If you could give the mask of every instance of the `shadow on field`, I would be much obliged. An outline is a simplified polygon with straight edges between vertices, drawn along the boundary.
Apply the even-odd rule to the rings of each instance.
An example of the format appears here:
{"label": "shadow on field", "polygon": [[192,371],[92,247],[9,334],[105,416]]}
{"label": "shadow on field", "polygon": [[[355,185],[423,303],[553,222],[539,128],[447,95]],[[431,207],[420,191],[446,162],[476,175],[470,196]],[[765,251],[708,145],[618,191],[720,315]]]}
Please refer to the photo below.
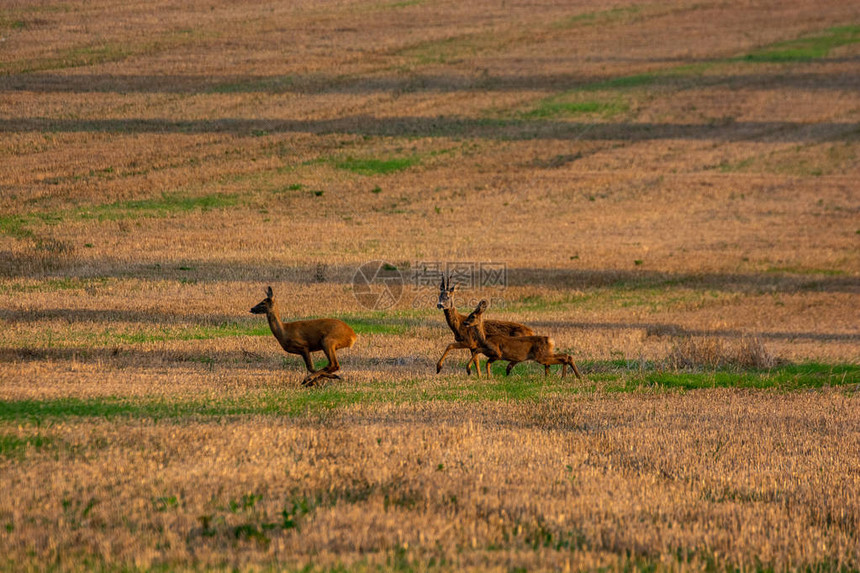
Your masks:
{"label": "shadow on field", "polygon": [[[120,336],[105,342],[104,346],[56,347],[0,347],[0,362],[79,361],[108,361],[118,366],[147,365],[162,363],[192,363],[236,367],[252,365],[265,370],[303,370],[300,356],[284,354],[265,328],[255,333],[240,332],[236,334],[224,333],[213,336],[171,336],[142,340],[150,346],[144,348],[137,342],[126,340]],[[646,336],[679,338],[692,336],[705,338],[740,339],[752,336],[768,341],[860,342],[860,333],[838,333],[791,331],[763,331],[749,332],[736,329],[712,329],[690,328],[679,324],[651,322],[592,322],[553,320],[531,320],[527,323],[539,332],[564,330],[585,332],[645,330]],[[423,358],[415,355],[366,358],[362,359],[353,355],[343,362],[353,368],[401,368],[434,370],[435,358]],[[162,343],[191,342],[205,343],[216,339],[234,339],[233,350],[205,350],[198,346],[189,348],[158,348]],[[439,354],[452,339],[441,316],[437,319],[429,318],[412,324],[417,326],[438,327],[440,335],[436,344]],[[88,311],[55,311],[49,314],[74,323],[77,319],[85,323],[95,320]],[[262,353],[246,350],[247,336],[267,338],[272,350]],[[19,318],[32,322],[45,318],[45,314],[30,316],[10,316],[7,311],[0,318],[14,321]],[[145,322],[155,324],[167,324],[167,316],[154,314],[147,316]],[[120,312],[105,312],[114,319],[131,320]],[[320,352],[314,354],[315,360],[324,359]],[[363,337],[373,335],[364,333],[360,336],[359,347]],[[200,317],[201,322],[212,317]]]}
{"label": "shadow on field", "polygon": [[[483,74],[415,74],[390,76],[349,76],[322,74],[274,76],[268,75],[160,75],[156,76],[142,75],[28,73],[0,77],[0,91],[24,91],[36,93],[152,93],[210,94],[265,93],[321,94],[332,93],[357,94],[431,92],[446,93],[464,91],[497,92],[527,90],[563,91],[579,89],[594,90],[599,89],[616,90],[629,88],[625,80],[635,87],[636,81],[624,78],[576,74],[487,75]],[[777,74],[645,74],[630,77],[650,86],[665,86],[686,89],[723,85],[733,88],[755,89],[860,90],[860,76],[853,74],[834,74],[802,72]],[[714,63],[707,59],[678,58],[673,60],[646,60],[650,64],[659,63],[681,65]],[[855,62],[860,58],[828,58],[826,63]],[[646,61],[641,59],[627,59],[632,62]]]}
{"label": "shadow on field", "polygon": [[[787,272],[729,273],[662,272],[639,269],[632,270],[612,269],[543,269],[507,267],[505,281],[507,287],[543,287],[559,289],[619,288],[629,290],[664,288],[682,288],[747,293],[773,293],[820,292],[860,294],[860,279],[854,276],[820,273],[800,274]],[[62,279],[107,279],[177,280],[187,284],[233,281],[250,283],[248,287],[236,291],[237,300],[245,300],[250,307],[260,298],[268,284],[289,283],[304,285],[324,284],[352,285],[361,264],[333,265],[265,265],[225,263],[184,259],[173,264],[136,264],[121,263],[107,260],[89,262],[87,275],[76,275],[72,266],[63,273]],[[422,262],[395,262],[400,274],[400,282],[406,287],[438,294],[438,281],[434,276],[426,277],[418,267]],[[0,276],[47,279],[43,271],[4,273],[0,266]],[[468,285],[460,284],[461,289],[469,290]],[[447,261],[452,265],[461,261]],[[463,265],[475,265],[474,261]]]}
{"label": "shadow on field", "polygon": [[0,119],[0,133],[36,132],[41,133],[72,133],[79,132],[127,134],[152,133],[227,133],[237,135],[253,135],[279,133],[344,134],[390,137],[461,137],[506,140],[525,140],[542,139],[592,141],[625,141],[634,142],[662,140],[818,142],[860,139],[860,124],[848,122],[735,121],[730,118],[725,121],[700,124],[658,123],[610,123],[517,119],[477,119],[455,116],[421,117],[377,117],[366,114],[339,118],[312,120],[221,118],[202,120],[136,119],[58,119],[30,118]]}
{"label": "shadow on field", "polygon": [[[235,291],[235,312],[226,314],[176,314],[155,309],[85,308],[0,309],[0,324],[10,325],[43,323],[53,329],[74,326],[122,324],[145,326],[138,334],[132,326],[123,332],[95,334],[96,347],[72,349],[30,348],[0,348],[0,361],[37,360],[72,360],[75,356],[92,355],[110,358],[119,353],[151,353],[155,351],[138,349],[142,343],[185,342],[232,338],[238,341],[235,355],[209,357],[199,349],[163,352],[179,354],[169,360],[225,363],[248,358],[241,352],[240,341],[242,336],[270,336],[265,321],[253,319],[247,312],[263,295],[264,285],[291,282],[312,290],[318,283],[350,284],[355,270],[350,264],[337,267],[327,267],[321,278],[317,267],[286,267],[261,273],[256,270],[244,279],[254,283]],[[512,308],[553,310],[554,300],[528,296],[528,286],[574,291],[587,296],[591,289],[617,289],[621,292],[634,293],[638,291],[671,292],[673,288],[690,290],[735,292],[757,294],[818,292],[860,294],[860,281],[852,276],[806,275],[779,273],[668,273],[643,270],[547,269],[508,268],[506,285],[520,289],[516,298],[505,299],[505,290],[493,292]],[[650,322],[594,322],[542,320],[528,323],[539,329],[562,329],[586,331],[619,331],[644,330],[647,336],[741,338],[752,334],[766,340],[812,340],[822,342],[860,342],[860,333],[838,333],[814,331],[768,331],[752,333],[734,329],[694,329],[681,324]],[[409,327],[437,327],[445,334],[439,338],[439,353],[450,337],[441,314],[435,311],[435,280],[421,291],[408,269],[404,269],[405,297],[421,296],[422,305],[415,310],[432,310],[433,315],[409,315]],[[331,313],[353,323],[359,334],[396,334],[407,332],[395,323],[404,320],[395,314],[381,319],[378,313],[369,314],[356,303],[354,309]],[[237,279],[234,264],[214,265],[208,264],[190,265],[194,270],[178,272],[177,277],[193,284]],[[139,278],[162,281],[170,277],[165,268],[155,269],[150,266],[141,266],[136,269],[123,268],[116,278]],[[464,289],[464,299],[479,298],[487,294],[477,289]],[[578,301],[574,298],[560,304],[574,311]]]}
{"label": "shadow on field", "polygon": [[[118,309],[101,310],[49,308],[33,311],[0,309],[0,320],[13,324],[37,323],[44,321],[61,321],[67,324],[121,323],[154,325],[168,329],[172,327],[177,331],[171,334],[167,331],[141,335],[142,340],[128,341],[118,334],[116,344],[133,344],[138,342],[185,341],[248,336],[269,336],[268,327],[265,321],[249,319],[244,315],[211,314],[178,316],[169,313],[129,311]],[[737,338],[748,336],[749,332],[733,329],[691,329],[678,324],[659,322],[593,322],[542,320],[530,320],[529,325],[538,328],[617,331],[624,330],[645,330],[647,336],[661,336],[684,337],[691,336]],[[754,335],[766,339],[781,340],[860,341],[860,333],[842,333],[757,331]],[[409,318],[410,327],[444,327],[446,341],[448,333],[441,311],[438,318],[417,319]],[[332,312],[347,322],[385,324],[392,327],[392,319],[371,320]],[[380,334],[397,334],[393,331]],[[297,320],[305,317],[293,317]]]}
{"label": "shadow on field", "polygon": [[[146,349],[124,344],[96,348],[80,346],[64,347],[0,347],[0,363],[59,362],[74,362],[109,365],[116,368],[151,367],[164,364],[183,364],[207,368],[249,369],[283,373],[286,381],[299,382],[306,372],[302,358],[297,355],[284,353],[272,337],[268,349],[261,351],[248,351],[238,341],[233,350],[169,349]],[[351,371],[364,370],[402,370],[408,373],[420,373],[435,374],[436,357],[426,358],[414,355],[383,357],[362,358],[349,351],[341,351],[338,355],[342,366],[341,376],[348,377]],[[446,368],[448,374],[461,371],[460,361],[464,365],[468,353],[463,351],[456,356],[452,355]],[[312,355],[317,368],[327,364],[323,352],[316,352]],[[439,353],[443,350],[449,340],[439,342]]]}
{"label": "shadow on field", "polygon": [[[89,324],[94,323],[114,323],[118,322],[166,326],[187,326],[191,323],[202,328],[226,325],[249,328],[264,325],[268,328],[264,320],[248,318],[250,314],[242,316],[221,314],[191,315],[179,315],[154,311],[132,311],[120,309],[85,309],[45,308],[37,310],[20,310],[0,309],[0,320],[16,323],[31,323],[45,321],[63,321],[69,325],[77,323]],[[253,303],[241,305],[246,313]],[[241,304],[237,297],[237,308]]]}
{"label": "shadow on field", "polygon": [[581,289],[594,288],[622,288],[631,290],[678,287],[683,288],[747,293],[794,292],[840,292],[860,294],[860,281],[857,277],[820,274],[805,275],[777,272],[749,273],[675,273],[641,270],[547,269],[507,268],[508,286],[538,285],[547,287]]}
{"label": "shadow on field", "polygon": [[[283,370],[281,358],[288,355],[277,356],[277,348],[265,356],[244,350],[237,344],[236,350],[204,352],[197,350],[156,350],[137,348],[124,344],[102,347],[66,347],[62,348],[24,347],[0,347],[0,362],[12,362],[73,361],[110,363],[118,367],[139,365],[146,366],[162,363],[194,363],[206,365],[226,365],[255,364],[259,367]],[[304,369],[301,357],[296,356],[295,370]]]}
{"label": "shadow on field", "polygon": [[690,337],[688,336],[737,339],[752,336],[766,340],[812,340],[822,342],[855,341],[860,342],[860,333],[842,333],[757,331],[751,332],[734,329],[692,329],[681,325],[669,323],[619,322],[595,322],[591,323],[572,321],[532,321],[527,322],[531,326],[540,329],[573,329],[591,332],[602,330],[645,330],[647,336]]}

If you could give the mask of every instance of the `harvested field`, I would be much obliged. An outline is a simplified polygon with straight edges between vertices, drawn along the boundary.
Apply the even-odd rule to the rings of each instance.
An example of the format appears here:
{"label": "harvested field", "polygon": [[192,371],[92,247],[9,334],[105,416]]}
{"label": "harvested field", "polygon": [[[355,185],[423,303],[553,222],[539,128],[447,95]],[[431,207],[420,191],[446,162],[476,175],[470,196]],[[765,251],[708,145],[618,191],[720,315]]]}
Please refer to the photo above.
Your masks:
{"label": "harvested field", "polygon": [[[0,12],[0,566],[7,570],[297,570],[310,571],[779,570],[854,571],[860,568],[860,155],[860,8],[845,2],[634,3],[383,0],[248,3],[49,1],[6,5]],[[548,377],[536,363],[519,364],[508,378],[500,361],[491,379],[466,376],[467,351],[453,350],[438,375],[435,364],[453,337],[436,303],[441,271],[461,285],[454,301],[462,314],[488,298],[487,317],[523,322],[572,355],[586,379]],[[360,336],[352,349],[339,351],[343,379],[304,389],[302,357],[282,352],[263,317],[249,314],[271,284],[285,320],[340,317]]]}

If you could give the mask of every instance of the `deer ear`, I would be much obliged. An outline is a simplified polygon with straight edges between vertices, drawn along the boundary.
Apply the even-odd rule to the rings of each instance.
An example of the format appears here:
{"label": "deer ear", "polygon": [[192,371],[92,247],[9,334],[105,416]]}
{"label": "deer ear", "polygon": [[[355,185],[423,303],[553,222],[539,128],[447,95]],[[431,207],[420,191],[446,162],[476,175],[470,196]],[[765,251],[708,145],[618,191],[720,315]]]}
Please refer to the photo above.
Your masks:
{"label": "deer ear", "polygon": [[441,281],[440,290],[446,290],[445,276],[443,274]]}
{"label": "deer ear", "polygon": [[479,302],[478,308],[482,311],[484,311],[488,308],[489,304],[487,300],[484,299]]}
{"label": "deer ear", "polygon": [[271,299],[273,296],[273,290],[271,286],[269,286],[266,291],[267,297]]}

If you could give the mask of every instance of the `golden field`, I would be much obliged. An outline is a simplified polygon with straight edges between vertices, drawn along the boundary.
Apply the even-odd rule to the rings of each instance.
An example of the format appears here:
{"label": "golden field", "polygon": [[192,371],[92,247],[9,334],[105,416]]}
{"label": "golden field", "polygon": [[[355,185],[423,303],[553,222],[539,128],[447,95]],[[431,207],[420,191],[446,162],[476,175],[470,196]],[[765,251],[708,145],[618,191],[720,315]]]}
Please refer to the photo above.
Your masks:
{"label": "golden field", "polygon": [[[111,2],[71,0],[0,4],[0,568],[8,570],[260,570],[361,571],[776,570],[852,571],[860,568],[860,297],[860,9],[847,2],[616,3],[540,1]],[[533,363],[483,379],[465,375],[466,352],[453,351],[439,375],[434,365],[452,336],[436,304],[436,268],[468,270],[457,301],[461,313],[488,297],[488,316],[527,323],[573,356],[586,378],[547,376]],[[285,319],[331,316],[348,322],[360,336],[354,348],[339,352],[343,379],[306,390],[301,357],[283,354],[261,317],[247,313],[271,284]],[[367,305],[355,276],[374,260],[398,278],[394,305]],[[481,269],[504,269],[503,278],[481,285]]]}

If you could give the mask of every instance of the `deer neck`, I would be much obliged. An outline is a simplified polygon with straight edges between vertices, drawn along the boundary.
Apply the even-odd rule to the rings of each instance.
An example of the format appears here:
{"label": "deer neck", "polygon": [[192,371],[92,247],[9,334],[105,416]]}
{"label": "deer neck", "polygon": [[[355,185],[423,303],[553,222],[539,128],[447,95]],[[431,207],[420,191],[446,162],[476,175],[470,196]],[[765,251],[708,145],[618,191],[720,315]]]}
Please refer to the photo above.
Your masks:
{"label": "deer neck", "polygon": [[456,308],[453,306],[443,309],[446,321],[449,327],[454,333],[458,335],[461,329],[461,324],[465,317],[457,312]]}
{"label": "deer neck", "polygon": [[473,331],[476,339],[479,344],[486,347],[487,343],[486,334],[484,326],[483,319],[473,327]]}
{"label": "deer neck", "polygon": [[279,340],[283,340],[286,334],[284,324],[280,318],[280,312],[277,303],[273,303],[269,309],[266,316],[271,330],[274,336]]}

